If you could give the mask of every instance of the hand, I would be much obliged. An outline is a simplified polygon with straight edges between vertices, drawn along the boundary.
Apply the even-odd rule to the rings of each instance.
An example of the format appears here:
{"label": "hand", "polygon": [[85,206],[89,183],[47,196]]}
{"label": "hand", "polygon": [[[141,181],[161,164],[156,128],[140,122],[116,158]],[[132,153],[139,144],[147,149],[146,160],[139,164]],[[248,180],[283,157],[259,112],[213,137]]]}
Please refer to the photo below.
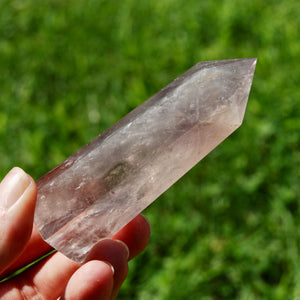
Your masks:
{"label": "hand", "polygon": [[[71,260],[57,252],[29,268],[24,272],[0,284],[0,299],[7,299],[56,299],[60,297],[62,299],[115,299],[120,287],[127,275],[128,269],[128,261],[143,251],[148,242],[150,234],[150,227],[148,221],[140,214],[111,239],[101,241],[91,250],[85,263],[81,265]],[[33,223],[34,212],[37,190],[35,182],[31,177],[19,168],[13,168],[0,183],[0,279],[38,258],[51,250],[50,246],[44,242]]]}

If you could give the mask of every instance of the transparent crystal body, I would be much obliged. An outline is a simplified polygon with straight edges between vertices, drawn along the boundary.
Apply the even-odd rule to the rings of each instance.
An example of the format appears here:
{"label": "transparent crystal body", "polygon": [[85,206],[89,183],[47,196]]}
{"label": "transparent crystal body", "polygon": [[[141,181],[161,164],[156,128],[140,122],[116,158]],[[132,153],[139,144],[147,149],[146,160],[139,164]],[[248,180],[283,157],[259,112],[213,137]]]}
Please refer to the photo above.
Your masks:
{"label": "transparent crystal body", "polygon": [[73,260],[83,262],[92,246],[101,239],[111,237],[143,210],[236,129],[242,123],[255,69],[256,59],[236,59],[219,61],[200,62],[149,99],[37,181],[38,187],[38,197],[35,216],[35,222],[43,238],[52,246]]}

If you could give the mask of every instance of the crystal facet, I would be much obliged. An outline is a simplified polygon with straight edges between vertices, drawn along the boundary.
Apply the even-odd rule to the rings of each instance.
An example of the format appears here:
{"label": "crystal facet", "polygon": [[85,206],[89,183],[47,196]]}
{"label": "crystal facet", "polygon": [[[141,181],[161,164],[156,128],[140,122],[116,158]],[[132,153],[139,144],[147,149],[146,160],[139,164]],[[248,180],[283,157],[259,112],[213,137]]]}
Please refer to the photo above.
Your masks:
{"label": "crystal facet", "polygon": [[93,245],[103,238],[111,237],[151,203],[237,128],[241,125],[243,118],[256,64],[256,59],[235,59],[198,63],[130,113],[114,125],[38,180],[38,197],[35,216],[35,222],[43,238],[52,246],[73,260],[82,262]]}

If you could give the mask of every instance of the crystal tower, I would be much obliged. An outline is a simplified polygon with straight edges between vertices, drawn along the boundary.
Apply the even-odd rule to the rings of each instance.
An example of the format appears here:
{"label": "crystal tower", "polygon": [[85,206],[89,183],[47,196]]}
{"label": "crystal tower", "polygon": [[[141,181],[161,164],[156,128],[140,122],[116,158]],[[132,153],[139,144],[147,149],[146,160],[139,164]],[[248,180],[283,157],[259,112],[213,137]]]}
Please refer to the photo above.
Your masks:
{"label": "crystal tower", "polygon": [[52,246],[73,260],[82,262],[93,245],[101,239],[111,237],[151,203],[228,136],[241,125],[244,115],[256,64],[256,58],[201,62],[197,64],[138,107],[37,181],[38,187],[38,197],[35,216],[35,222],[43,238]]}

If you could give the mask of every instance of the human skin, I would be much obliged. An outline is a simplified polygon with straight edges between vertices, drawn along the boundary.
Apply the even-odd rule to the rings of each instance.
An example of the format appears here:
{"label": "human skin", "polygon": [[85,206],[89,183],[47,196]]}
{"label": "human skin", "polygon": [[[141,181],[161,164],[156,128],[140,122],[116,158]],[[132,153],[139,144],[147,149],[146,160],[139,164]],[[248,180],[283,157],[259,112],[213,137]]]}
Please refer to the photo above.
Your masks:
{"label": "human skin", "polygon": [[[83,264],[79,264],[69,259],[62,254],[57,252],[36,264],[17,276],[0,284],[0,299],[56,299],[60,297],[64,299],[114,299],[117,295],[120,288],[128,273],[128,261],[143,251],[149,240],[151,228],[145,216],[139,215],[111,239],[100,241],[91,251]],[[33,223],[34,212],[37,192],[37,188],[34,180],[20,168],[13,168],[0,183],[0,278],[3,278],[52,250],[50,246],[44,242]]]}

